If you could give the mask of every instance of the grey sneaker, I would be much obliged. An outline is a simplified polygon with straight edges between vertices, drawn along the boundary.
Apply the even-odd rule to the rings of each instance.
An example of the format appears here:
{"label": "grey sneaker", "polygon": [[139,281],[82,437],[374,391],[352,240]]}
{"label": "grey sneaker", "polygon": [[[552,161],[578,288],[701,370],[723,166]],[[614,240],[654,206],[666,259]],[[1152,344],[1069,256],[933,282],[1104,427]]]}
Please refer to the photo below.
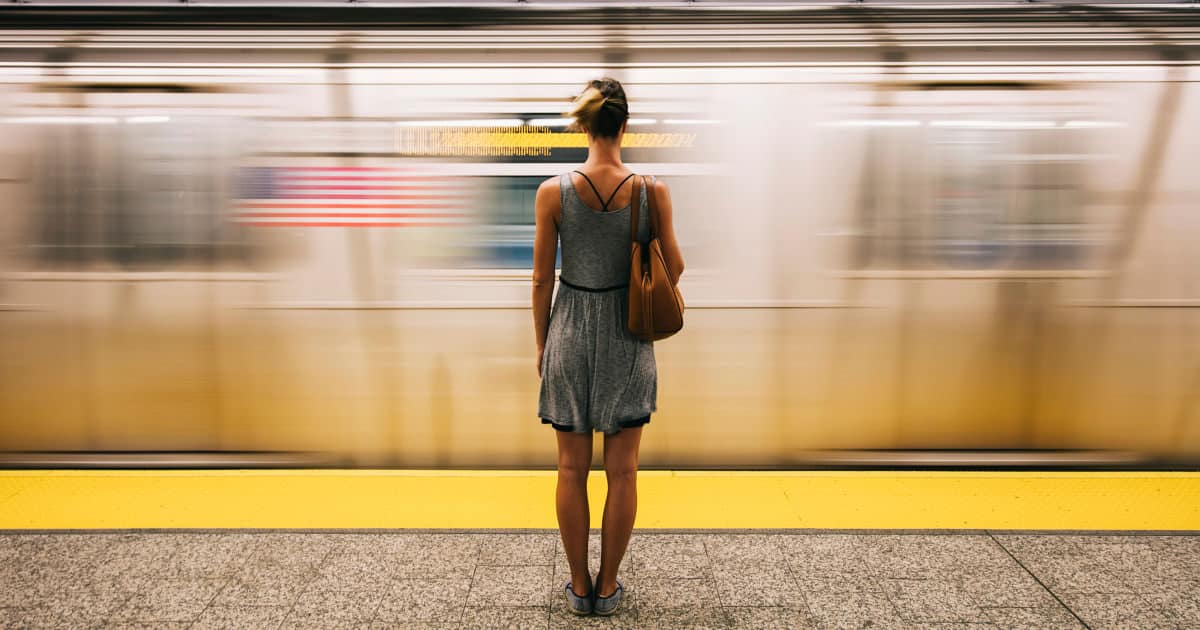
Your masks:
{"label": "grey sneaker", "polygon": [[595,614],[605,616],[614,614],[617,610],[622,599],[624,591],[623,584],[619,578],[617,580],[617,588],[612,595],[605,597],[594,596],[593,610]]}
{"label": "grey sneaker", "polygon": [[574,593],[571,581],[567,580],[564,587],[566,593],[567,607],[570,612],[577,615],[589,615],[593,610],[593,600],[594,591],[587,596],[582,597]]}

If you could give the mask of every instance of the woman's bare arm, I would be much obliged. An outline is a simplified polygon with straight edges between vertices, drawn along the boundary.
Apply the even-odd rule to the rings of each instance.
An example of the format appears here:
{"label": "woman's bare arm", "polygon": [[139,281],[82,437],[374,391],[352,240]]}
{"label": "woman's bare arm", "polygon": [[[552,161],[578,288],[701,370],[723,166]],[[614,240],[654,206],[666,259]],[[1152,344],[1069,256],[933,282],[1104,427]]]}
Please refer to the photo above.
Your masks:
{"label": "woman's bare arm", "polygon": [[669,189],[666,183],[660,178],[656,178],[653,188],[657,209],[657,218],[658,235],[663,251],[663,255],[669,271],[674,280],[678,281],[684,269],[684,261],[676,237],[673,224],[673,208]]}
{"label": "woman's bare arm", "polygon": [[560,188],[557,178],[552,178],[545,181],[539,186],[535,198],[535,236],[533,250],[532,303],[537,353],[537,371],[541,375],[541,360],[548,331],[549,322],[555,278],[555,261],[557,256],[558,236],[558,228],[556,219],[561,207]]}

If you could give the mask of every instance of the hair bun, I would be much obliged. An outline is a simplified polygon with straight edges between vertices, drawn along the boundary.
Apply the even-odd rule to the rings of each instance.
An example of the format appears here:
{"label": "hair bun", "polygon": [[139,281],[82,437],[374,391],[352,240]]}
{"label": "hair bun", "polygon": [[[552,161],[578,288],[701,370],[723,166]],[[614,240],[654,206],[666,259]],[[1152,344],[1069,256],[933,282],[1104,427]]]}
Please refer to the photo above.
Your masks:
{"label": "hair bun", "polygon": [[626,101],[614,96],[606,96],[601,106],[613,106],[622,111],[627,111],[627,105]]}
{"label": "hair bun", "polygon": [[590,82],[585,90],[573,100],[571,108],[565,115],[575,120],[566,127],[567,131],[578,131],[585,130],[590,134],[602,137],[616,137],[628,116],[628,107],[623,89],[615,79],[605,78]]}

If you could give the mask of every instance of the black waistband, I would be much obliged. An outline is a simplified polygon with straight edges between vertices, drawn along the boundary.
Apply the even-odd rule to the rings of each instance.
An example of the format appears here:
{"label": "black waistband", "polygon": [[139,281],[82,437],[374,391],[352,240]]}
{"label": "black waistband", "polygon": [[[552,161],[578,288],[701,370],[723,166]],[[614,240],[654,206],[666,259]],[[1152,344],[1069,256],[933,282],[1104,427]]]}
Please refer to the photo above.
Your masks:
{"label": "black waistband", "polygon": [[592,292],[604,292],[629,287],[628,283],[601,288],[594,288],[577,285],[568,281],[560,276],[559,280],[565,285],[575,289]]}

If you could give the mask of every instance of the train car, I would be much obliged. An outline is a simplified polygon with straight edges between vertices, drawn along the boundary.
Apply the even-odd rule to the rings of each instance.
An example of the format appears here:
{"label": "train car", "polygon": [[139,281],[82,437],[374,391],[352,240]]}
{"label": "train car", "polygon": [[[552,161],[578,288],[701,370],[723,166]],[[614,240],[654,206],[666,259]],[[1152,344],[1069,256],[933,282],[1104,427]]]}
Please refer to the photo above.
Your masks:
{"label": "train car", "polygon": [[688,307],[684,332],[654,345],[660,374],[658,406],[642,449],[643,468],[782,467],[838,465],[1177,465],[1200,457],[1200,220],[1194,163],[1200,142],[1200,13],[1187,6],[783,6],[509,7],[52,7],[0,6],[0,453],[6,462],[221,464],[290,463],[430,467],[552,467],[554,442],[536,415],[538,385],[529,305],[534,192],[541,181],[573,169],[586,156],[586,138],[564,130],[563,112],[588,79],[608,75],[624,82],[632,113],[623,155],[631,170],[669,182],[687,268],[680,285]]}

